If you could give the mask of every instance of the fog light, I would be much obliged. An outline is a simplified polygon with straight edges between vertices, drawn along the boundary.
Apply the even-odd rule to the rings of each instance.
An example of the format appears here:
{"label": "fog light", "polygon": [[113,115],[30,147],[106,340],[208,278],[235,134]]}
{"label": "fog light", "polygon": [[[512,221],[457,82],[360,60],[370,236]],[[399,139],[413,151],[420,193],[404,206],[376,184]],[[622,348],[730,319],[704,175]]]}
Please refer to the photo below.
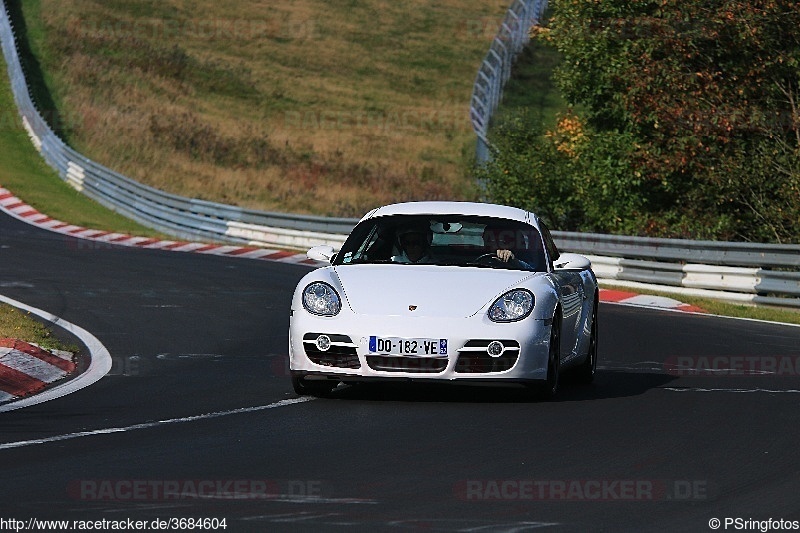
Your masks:
{"label": "fog light", "polygon": [[316,341],[316,345],[319,350],[323,352],[328,351],[331,345],[331,340],[328,336],[323,334],[317,337]]}
{"label": "fog light", "polygon": [[487,348],[487,353],[492,357],[500,357],[504,350],[504,345],[499,341],[492,341]]}

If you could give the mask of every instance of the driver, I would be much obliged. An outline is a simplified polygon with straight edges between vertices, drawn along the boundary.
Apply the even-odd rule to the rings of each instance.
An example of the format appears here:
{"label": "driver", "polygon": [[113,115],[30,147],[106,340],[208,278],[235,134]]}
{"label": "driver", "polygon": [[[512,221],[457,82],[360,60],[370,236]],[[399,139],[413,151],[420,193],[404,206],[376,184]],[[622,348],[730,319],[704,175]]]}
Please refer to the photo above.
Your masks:
{"label": "driver", "polygon": [[524,269],[533,269],[528,263],[517,258],[510,248],[525,244],[517,242],[517,232],[509,228],[486,226],[483,233],[484,246],[489,250],[494,252],[494,254],[501,262],[520,267]]}
{"label": "driver", "polygon": [[392,257],[393,262],[412,264],[428,264],[436,262],[430,253],[430,246],[432,239],[432,232],[429,228],[415,227],[403,228],[397,232],[397,246],[400,253]]}

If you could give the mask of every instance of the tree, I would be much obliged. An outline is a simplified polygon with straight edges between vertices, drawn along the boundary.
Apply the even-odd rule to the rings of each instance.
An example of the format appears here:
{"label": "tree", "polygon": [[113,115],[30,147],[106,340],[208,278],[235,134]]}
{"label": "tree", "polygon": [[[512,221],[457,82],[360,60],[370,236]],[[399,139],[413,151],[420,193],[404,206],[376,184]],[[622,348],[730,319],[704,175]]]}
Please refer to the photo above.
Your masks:
{"label": "tree", "polygon": [[[562,93],[575,110],[571,115],[583,125],[585,135],[576,162],[565,157],[553,159],[547,150],[541,151],[556,176],[581,171],[588,181],[569,194],[585,200],[567,220],[583,228],[661,236],[781,241],[800,240],[795,221],[800,219],[800,193],[797,188],[800,151],[800,116],[797,109],[800,69],[800,2],[779,0],[556,0],[549,28],[535,34],[555,46],[564,57],[555,75]],[[605,210],[585,194],[612,190],[602,198]],[[541,161],[531,161],[531,168],[541,169]],[[567,180],[577,187],[580,179]]]}

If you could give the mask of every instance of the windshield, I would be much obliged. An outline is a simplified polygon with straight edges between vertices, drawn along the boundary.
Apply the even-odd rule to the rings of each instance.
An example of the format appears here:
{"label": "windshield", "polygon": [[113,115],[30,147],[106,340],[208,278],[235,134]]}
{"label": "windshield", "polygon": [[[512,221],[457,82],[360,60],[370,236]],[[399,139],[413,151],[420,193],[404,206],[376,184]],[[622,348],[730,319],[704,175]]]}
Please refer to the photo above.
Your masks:
{"label": "windshield", "polygon": [[472,216],[397,215],[369,219],[356,226],[335,258],[334,265],[391,263],[414,265],[418,264],[493,268],[533,271],[546,271],[546,261],[540,234],[533,226],[512,220]]}

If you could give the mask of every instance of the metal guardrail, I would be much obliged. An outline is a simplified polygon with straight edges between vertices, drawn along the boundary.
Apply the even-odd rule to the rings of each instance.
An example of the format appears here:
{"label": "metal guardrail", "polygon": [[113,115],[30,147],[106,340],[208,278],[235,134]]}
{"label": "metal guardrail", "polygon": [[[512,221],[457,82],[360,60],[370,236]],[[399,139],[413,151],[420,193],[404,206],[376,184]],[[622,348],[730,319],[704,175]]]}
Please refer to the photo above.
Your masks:
{"label": "metal guardrail", "polygon": [[666,291],[736,301],[787,307],[800,307],[800,245],[784,245],[635,237],[585,233],[576,233],[553,231],[553,236],[562,250],[585,254],[591,259],[594,272],[600,280],[609,283],[656,286]]}
{"label": "metal guardrail", "polygon": [[[146,225],[180,238],[213,240],[231,243],[306,249],[319,243],[339,247],[358,220],[264,212],[177,196],[141,184],[86,158],[69,147],[54,134],[33,103],[20,62],[12,26],[3,0],[0,4],[0,40],[7,65],[13,93],[24,125],[32,141],[49,165],[73,187],[106,206]],[[668,290],[687,291],[718,298],[800,308],[800,245],[780,245],[642,238],[610,235],[552,232],[561,249],[588,255],[599,278],[606,282],[642,283]],[[516,0],[476,80],[476,93],[492,95],[472,111],[492,110],[499,100],[501,88],[497,84],[510,69],[509,55],[516,42],[526,42],[530,22],[538,20],[547,4],[547,0]],[[488,128],[489,112],[480,123]],[[769,269],[794,269],[789,271]]]}
{"label": "metal guardrail", "polygon": [[714,265],[669,263],[587,255],[592,262],[593,270],[601,282],[625,286],[657,288],[663,291],[747,303],[786,307],[800,308],[800,272],[788,272],[745,267],[734,267]]}
{"label": "metal guardrail", "polygon": [[501,100],[503,89],[511,74],[511,68],[515,59],[528,43],[530,28],[540,21],[548,4],[548,0],[515,0],[510,7],[493,40],[489,50],[478,71],[474,85],[470,107],[470,119],[477,137],[476,159],[481,162],[489,160],[489,142],[487,137],[491,118]]}
{"label": "metal guardrail", "polygon": [[765,244],[716,241],[697,241],[680,239],[648,238],[588,233],[576,233],[553,231],[553,236],[565,251],[574,251],[579,253],[655,261],[682,262],[712,265],[792,269],[800,269],[800,245]]}

